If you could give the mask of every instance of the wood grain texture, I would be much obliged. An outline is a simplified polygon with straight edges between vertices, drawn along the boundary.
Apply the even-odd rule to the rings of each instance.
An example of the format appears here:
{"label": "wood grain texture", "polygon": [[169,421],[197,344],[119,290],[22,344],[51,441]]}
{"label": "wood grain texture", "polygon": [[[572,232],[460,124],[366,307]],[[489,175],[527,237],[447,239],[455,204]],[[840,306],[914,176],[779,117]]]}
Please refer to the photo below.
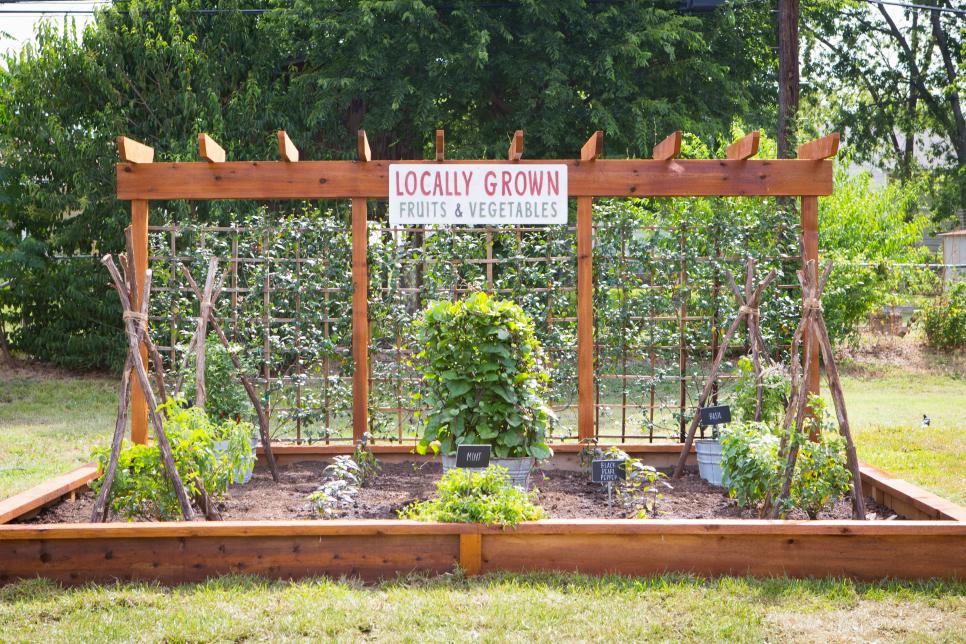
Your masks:
{"label": "wood grain texture", "polygon": [[578,390],[578,439],[581,441],[595,437],[594,358],[593,304],[593,268],[592,197],[579,197],[577,201],[577,330],[578,358],[577,370]]}
{"label": "wood grain texture", "polygon": [[299,536],[295,535],[204,538],[183,538],[175,537],[6,541],[0,555],[0,583],[39,576],[69,584],[123,580],[137,580],[176,583],[195,581],[226,574],[253,574],[271,578],[290,579],[323,575],[357,577],[369,582],[411,572],[438,574],[452,571],[458,556],[459,543],[457,535],[403,535]]}
{"label": "wood grain texture", "polygon": [[368,214],[367,199],[355,197],[352,201],[352,275],[353,292],[352,299],[352,353],[353,357],[352,410],[353,441],[360,441],[368,429],[369,371],[368,272],[367,258],[368,236],[367,218]]}
{"label": "wood grain texture", "polygon": [[650,575],[669,573],[694,574],[705,576],[734,575],[813,577],[842,576],[862,580],[874,580],[886,577],[912,579],[933,578],[966,580],[966,551],[963,534],[925,536],[913,533],[902,535],[820,534],[794,533],[785,535],[720,533],[714,534],[582,534],[536,535],[508,533],[483,536],[482,572],[505,571],[562,571],[598,574]]}
{"label": "wood grain texture", "polygon": [[508,149],[508,161],[518,161],[522,159],[524,147],[524,134],[523,130],[516,130],[513,135]]}
{"label": "wood grain texture", "polygon": [[298,149],[291,140],[284,130],[279,130],[277,133],[277,137],[280,157],[283,161],[291,163],[298,162],[300,154]]}
{"label": "wood grain texture", "polygon": [[437,162],[441,162],[445,160],[445,132],[441,129],[437,129],[435,132],[435,159]]}
{"label": "wood grain texture", "polygon": [[480,534],[476,533],[465,533],[459,535],[459,560],[460,566],[465,574],[472,576],[480,574],[482,563],[482,538]]}
{"label": "wood grain texture", "polygon": [[581,148],[580,157],[580,161],[594,161],[600,158],[603,154],[603,130],[596,130]]}
{"label": "wood grain texture", "polygon": [[365,130],[359,129],[357,135],[357,155],[360,162],[367,162],[371,161],[371,150]]}
{"label": "wood grain texture", "polygon": [[71,526],[33,525],[0,527],[0,583],[39,576],[72,584],[118,579],[180,583],[232,572],[284,579],[323,575],[357,576],[365,580],[383,579],[414,571],[436,574],[450,571],[458,561],[470,569],[479,547],[480,572],[511,571],[576,571],[589,574],[614,573],[636,575],[670,572],[701,575],[814,576],[840,575],[868,581],[888,577],[966,579],[966,524],[951,522],[783,522],[761,521],[564,520],[527,523],[508,530],[464,524],[442,524],[396,521],[317,521],[86,525]]}
{"label": "wood grain texture", "polygon": [[211,163],[223,163],[226,159],[226,154],[223,148],[208,135],[204,133],[199,133],[198,138],[198,147],[199,155]]}
{"label": "wood grain texture", "polygon": [[745,160],[749,159],[757,154],[759,149],[760,135],[760,131],[753,131],[727,147],[727,158],[731,160]]}
{"label": "wood grain texture", "polygon": [[153,162],[154,154],[154,149],[151,147],[129,138],[122,136],[118,136],[116,140],[117,144],[120,161],[135,164],[148,164]]}
{"label": "wood grain texture", "polygon": [[[131,227],[133,247],[133,257],[132,266],[134,271],[137,288],[136,299],[131,303],[134,310],[140,310],[141,304],[141,295],[144,291],[145,275],[148,268],[148,225],[149,221],[148,202],[143,200],[132,200],[131,205]],[[132,442],[140,444],[147,444],[148,438],[148,419],[149,413],[147,401],[141,384],[137,378],[132,378],[131,393],[131,411],[130,415],[131,437]],[[140,348],[142,362],[147,365],[148,355],[147,347],[142,343]]]}
{"label": "wood grain texture", "polygon": [[652,152],[652,158],[656,160],[670,160],[676,158],[680,152],[682,136],[681,130],[674,132],[655,146]]}
{"label": "wood grain texture", "polygon": [[[137,164],[123,163],[117,165],[117,195],[119,199],[189,199],[193,200],[236,199],[388,198],[388,160],[361,163],[356,161],[301,161],[295,164],[278,161],[251,161],[214,164],[197,162]],[[568,165],[568,191],[570,197],[589,196],[817,196],[831,194],[833,162],[801,160],[679,160],[672,164],[655,160],[621,160],[599,159],[592,162],[569,160],[521,160],[513,163],[558,163]],[[590,155],[602,147],[602,138],[592,137]],[[480,162],[448,161],[453,164]],[[508,161],[486,161],[490,163],[512,163]],[[431,163],[422,161],[406,161],[410,163]]]}
{"label": "wood grain texture", "polygon": [[797,152],[798,159],[820,160],[827,159],[836,156],[840,145],[840,135],[837,131],[826,136],[806,143],[798,147]]}
{"label": "wood grain texture", "polygon": [[[811,259],[818,263],[818,198],[811,196],[802,196],[801,201],[801,226],[803,242],[803,255],[802,260],[803,268]],[[820,351],[814,331],[809,324],[805,331],[806,353],[811,345],[810,362],[805,368],[808,385],[808,394],[813,395],[819,395],[821,390],[820,377]]]}
{"label": "wood grain texture", "polygon": [[98,467],[92,463],[80,467],[66,474],[53,478],[27,490],[4,500],[0,501],[0,524],[5,524],[47,504],[58,500],[64,496],[85,486],[99,475]]}

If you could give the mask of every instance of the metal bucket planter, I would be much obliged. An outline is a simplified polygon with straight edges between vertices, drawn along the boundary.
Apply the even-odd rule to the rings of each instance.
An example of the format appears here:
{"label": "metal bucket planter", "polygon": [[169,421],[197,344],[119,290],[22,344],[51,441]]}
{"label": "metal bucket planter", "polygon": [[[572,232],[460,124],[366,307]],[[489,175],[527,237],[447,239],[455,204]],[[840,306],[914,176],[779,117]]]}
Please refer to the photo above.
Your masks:
{"label": "metal bucket planter", "polygon": [[[536,460],[532,457],[519,457],[517,458],[490,458],[490,464],[503,467],[508,470],[510,480],[513,485],[528,490],[530,475]],[[443,455],[442,460],[444,473],[452,469],[456,469],[456,455]],[[475,471],[483,471],[477,468],[471,468]]]}
{"label": "metal bucket planter", "polygon": [[699,473],[702,479],[713,485],[718,486],[724,485],[723,478],[723,472],[721,467],[722,447],[720,441],[711,439],[695,440],[695,446],[699,468]]}
{"label": "metal bucket planter", "polygon": [[[246,465],[244,464],[234,469],[231,484],[246,484],[251,480],[256,459],[256,449],[257,441],[253,439],[251,443],[252,455],[252,460]],[[229,449],[229,441],[214,441],[213,446],[214,452],[219,455],[226,454]]]}

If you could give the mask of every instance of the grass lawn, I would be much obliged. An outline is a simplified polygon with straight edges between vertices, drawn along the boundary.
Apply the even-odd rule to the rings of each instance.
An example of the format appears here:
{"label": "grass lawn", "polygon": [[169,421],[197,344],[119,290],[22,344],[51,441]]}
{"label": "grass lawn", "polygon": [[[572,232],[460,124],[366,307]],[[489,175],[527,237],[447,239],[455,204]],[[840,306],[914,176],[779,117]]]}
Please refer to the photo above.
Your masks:
{"label": "grass lawn", "polygon": [[[910,374],[890,375],[873,378],[845,377],[843,383],[850,420],[854,430],[859,456],[863,460],[958,503],[966,505],[966,379],[945,375]],[[923,414],[927,414],[932,422],[929,428],[920,427]]]}
{"label": "grass lawn", "polygon": [[109,440],[115,422],[117,399],[117,383],[105,378],[57,377],[33,377],[15,375],[11,377],[0,377],[0,498],[4,498],[89,462],[91,446]]}
{"label": "grass lawn", "polygon": [[23,582],[0,589],[0,631],[24,641],[220,641],[305,639],[399,641],[562,641],[620,639],[626,641],[659,640],[828,642],[832,641],[960,641],[966,629],[966,585],[945,583],[857,584],[845,581],[756,580],[727,578],[709,581],[685,577],[630,578],[591,578],[573,575],[495,575],[468,581],[455,573],[432,579],[405,579],[367,587],[355,583],[322,580],[283,584],[238,576],[168,589],[147,585],[92,586],[66,590],[42,580]]}

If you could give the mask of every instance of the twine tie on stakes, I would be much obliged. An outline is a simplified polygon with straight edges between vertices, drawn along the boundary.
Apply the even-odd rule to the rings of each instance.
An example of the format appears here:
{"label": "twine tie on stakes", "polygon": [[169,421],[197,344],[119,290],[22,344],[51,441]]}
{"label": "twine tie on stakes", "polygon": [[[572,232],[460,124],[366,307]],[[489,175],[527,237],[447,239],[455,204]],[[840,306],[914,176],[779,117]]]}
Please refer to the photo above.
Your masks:
{"label": "twine tie on stakes", "polygon": [[743,305],[739,307],[739,314],[757,318],[760,317],[760,312],[759,308],[747,305]]}
{"label": "twine tie on stakes", "polygon": [[822,305],[821,301],[815,298],[809,298],[804,301],[803,306],[803,311],[822,311]]}

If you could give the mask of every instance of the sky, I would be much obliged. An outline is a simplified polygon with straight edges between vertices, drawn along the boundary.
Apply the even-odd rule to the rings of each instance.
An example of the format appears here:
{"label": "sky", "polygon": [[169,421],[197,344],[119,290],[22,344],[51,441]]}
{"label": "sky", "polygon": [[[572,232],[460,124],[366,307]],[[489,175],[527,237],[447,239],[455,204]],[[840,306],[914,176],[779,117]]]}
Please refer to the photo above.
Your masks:
{"label": "sky", "polygon": [[[0,32],[4,32],[10,36],[0,38],[0,51],[7,52],[11,50],[19,52],[23,45],[32,38],[35,30],[35,24],[44,19],[53,21],[58,25],[63,24],[64,14],[52,14],[48,15],[0,13]],[[108,4],[107,0],[75,0],[22,2],[18,1],[0,0],[0,12],[9,11],[41,10],[48,11],[90,11],[94,6]],[[70,16],[76,21],[79,33],[92,18],[91,14]]]}

